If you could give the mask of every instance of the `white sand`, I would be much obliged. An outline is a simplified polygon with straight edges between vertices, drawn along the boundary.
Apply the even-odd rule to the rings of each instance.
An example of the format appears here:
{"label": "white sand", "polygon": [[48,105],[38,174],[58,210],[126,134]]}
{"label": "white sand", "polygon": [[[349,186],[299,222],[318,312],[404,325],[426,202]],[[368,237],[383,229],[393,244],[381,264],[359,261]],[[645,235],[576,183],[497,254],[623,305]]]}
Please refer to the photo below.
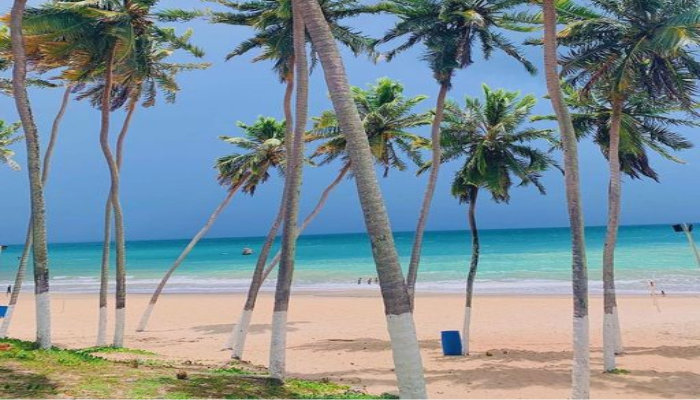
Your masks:
{"label": "white sand", "polygon": [[[566,296],[476,296],[473,307],[471,357],[442,357],[439,338],[441,330],[461,329],[464,309],[463,297],[456,295],[424,295],[417,298],[416,321],[431,398],[568,398],[570,389],[571,329],[571,300]],[[625,375],[602,374],[602,303],[600,298],[591,298],[592,396],[598,398],[696,398],[700,396],[700,296],[661,298],[659,313],[649,297],[622,297],[619,306],[626,355],[618,358],[618,367],[631,371]],[[380,296],[368,293],[312,294],[294,294],[289,312],[287,368],[291,375],[312,378],[328,378],[376,393],[396,391],[386,324]],[[220,364],[228,360],[230,353],[221,349],[241,311],[244,299],[243,295],[171,295],[165,294],[155,309],[148,330],[137,334],[134,330],[149,297],[142,295],[132,295],[128,297],[126,346],[154,351],[171,358],[197,360]],[[96,295],[53,295],[53,336],[56,346],[85,347],[94,345],[98,319],[98,300]],[[270,294],[262,294],[253,318],[244,359],[263,365],[268,362],[272,300]],[[20,301],[10,335],[26,339],[33,339],[34,329],[32,296],[26,294]],[[114,312],[110,307],[110,339],[112,335]]]}

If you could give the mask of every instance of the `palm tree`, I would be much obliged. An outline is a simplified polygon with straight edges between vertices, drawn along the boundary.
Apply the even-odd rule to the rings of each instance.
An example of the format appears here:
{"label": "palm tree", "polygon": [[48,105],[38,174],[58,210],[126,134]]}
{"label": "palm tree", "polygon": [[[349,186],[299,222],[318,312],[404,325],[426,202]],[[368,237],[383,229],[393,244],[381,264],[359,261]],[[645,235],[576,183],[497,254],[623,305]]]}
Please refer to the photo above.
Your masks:
{"label": "palm tree", "polygon": [[[283,108],[288,131],[287,152],[292,153],[293,118],[291,102],[294,89],[294,74],[293,17],[292,0],[274,0],[252,1],[240,3],[214,0],[232,11],[224,12],[211,12],[211,22],[252,27],[256,32],[253,37],[244,41],[226,56],[228,60],[258,49],[261,53],[254,58],[252,62],[273,61],[273,68],[281,82],[286,85]],[[376,7],[360,5],[355,1],[322,0],[320,4],[336,38],[356,55],[369,49],[372,40],[347,26],[340,24],[340,20],[367,13],[379,12]],[[282,196],[277,215],[270,229],[265,242],[258,256],[248,294],[249,299],[257,297],[256,285],[264,281],[266,261],[284,216],[284,208],[287,203]],[[176,19],[187,19],[200,16],[199,12],[173,12]],[[244,312],[241,316],[241,320],[235,329],[247,327],[250,321],[246,319],[249,313]],[[240,357],[245,338],[243,333],[240,355],[234,351],[234,357]],[[312,47],[312,60],[317,59]]]}
{"label": "palm tree", "polygon": [[101,76],[101,87],[99,105],[101,112],[100,145],[110,173],[110,200],[114,215],[116,251],[116,316],[114,345],[118,347],[123,345],[125,326],[126,282],[126,254],[123,216],[119,196],[120,181],[118,164],[109,144],[109,130],[114,91],[125,78],[118,73],[122,64],[139,57],[139,53],[145,51],[150,37],[159,37],[172,40],[173,44],[185,48],[189,46],[173,37],[172,32],[161,28],[154,23],[155,16],[150,12],[158,1],[136,0],[125,2],[111,0],[102,2],[71,1],[55,3],[30,10],[25,20],[30,23],[35,34],[47,39],[49,43],[43,51],[47,60],[54,60],[58,67],[64,67],[63,76],[73,82]]}
{"label": "palm tree", "polygon": [[23,23],[26,0],[15,0],[11,11],[10,26],[12,53],[13,58],[12,89],[18,113],[20,117],[25,135],[25,141],[27,148],[27,165],[29,174],[33,244],[33,255],[36,311],[36,341],[40,348],[50,348],[52,344],[51,337],[51,318],[49,280],[49,262],[46,232],[44,194],[41,179],[41,158],[38,131],[34,120],[26,87],[27,61],[24,44]]}
{"label": "palm tree", "polygon": [[583,214],[580,192],[580,183],[578,153],[576,134],[570,113],[562,92],[558,68],[557,37],[557,12],[554,0],[543,0],[544,43],[544,60],[547,89],[556,115],[561,137],[561,144],[563,151],[566,197],[570,223],[572,243],[572,286],[573,308],[573,354],[572,377],[572,399],[586,399],[590,397],[590,368],[588,302],[588,281]]}
{"label": "palm tree", "polygon": [[[142,107],[147,108],[155,106],[159,90],[164,96],[167,103],[174,103],[180,89],[176,79],[177,73],[208,68],[209,64],[203,63],[174,63],[166,61],[176,50],[183,49],[195,57],[201,57],[203,53],[188,42],[193,32],[189,30],[180,37],[170,28],[164,28],[148,36],[144,35],[138,38],[139,50],[134,52],[134,56],[122,62],[117,70],[120,82],[115,88],[111,106],[113,111],[122,107],[126,107],[126,114],[117,138],[116,151],[116,160],[118,171],[122,168],[124,145],[134,114],[140,101]],[[96,346],[106,346],[107,321],[108,317],[107,312],[112,214],[111,192],[105,203],[102,261],[101,259],[98,327]],[[99,104],[104,88],[104,82],[99,80],[81,94],[78,99],[88,98],[94,104]]]}
{"label": "palm tree", "polygon": [[7,164],[12,170],[20,170],[20,167],[18,163],[14,161],[15,152],[8,147],[23,140],[23,137],[17,134],[17,131],[21,128],[21,123],[9,124],[2,120],[0,120],[0,164]]}
{"label": "palm tree", "polygon": [[414,323],[410,300],[397,253],[388,217],[375,172],[369,140],[363,129],[362,122],[355,104],[342,60],[330,27],[325,18],[322,9],[316,0],[299,0],[299,7],[302,12],[307,31],[321,62],[333,105],[343,133],[347,141],[347,147],[369,237],[371,242],[382,294],[400,394],[401,398],[426,398],[427,396],[421,356]]}
{"label": "palm tree", "polygon": [[[33,236],[32,221],[30,220],[23,249],[19,262],[12,291],[8,305],[7,313],[0,326],[0,338],[6,337],[12,320],[14,309],[18,301],[23,285],[26,268],[31,250],[33,246]],[[42,188],[47,184],[49,175],[51,162],[53,153],[60,130],[60,125],[67,110],[73,86],[67,84],[58,111],[54,119],[52,126],[49,142],[44,154],[41,178]]]}
{"label": "palm tree", "polygon": [[465,98],[464,109],[454,102],[447,102],[442,130],[443,152],[442,161],[465,160],[455,174],[451,189],[452,193],[460,202],[469,204],[468,220],[472,239],[472,252],[466,287],[466,300],[463,329],[463,354],[468,356],[470,341],[470,322],[472,307],[473,288],[479,261],[480,245],[476,219],[476,205],[480,189],[489,192],[496,203],[509,203],[513,178],[520,180],[519,186],[533,185],[544,195],[545,191],[539,179],[541,174],[555,163],[547,153],[530,146],[529,141],[549,140],[552,131],[523,127],[536,103],[536,98],[531,95],[520,97],[518,92],[494,90],[483,84],[484,101],[470,97]]}
{"label": "palm tree", "polygon": [[[621,122],[619,157],[622,173],[633,179],[649,178],[658,182],[660,178],[657,172],[650,163],[649,152],[655,152],[665,159],[679,163],[684,163],[672,153],[692,148],[694,144],[680,134],[674,131],[673,127],[697,127],[699,123],[690,118],[678,118],[671,116],[678,111],[675,103],[662,99],[651,99],[643,93],[638,93],[628,97],[622,109]],[[588,137],[598,146],[605,157],[609,157],[610,118],[613,113],[605,97],[593,93],[585,95],[570,85],[563,84],[563,90],[567,104],[573,110],[572,119],[579,140]],[[555,120],[556,116],[535,116],[531,120]]]}
{"label": "palm tree", "polygon": [[308,115],[308,73],[309,75],[306,44],[306,34],[304,20],[299,8],[298,0],[292,0],[293,10],[293,48],[297,81],[295,101],[295,120],[292,149],[287,158],[287,171],[283,197],[285,205],[283,212],[283,230],[281,242],[281,258],[275,292],[269,360],[269,367],[271,378],[283,381],[286,375],[286,351],[287,315],[291,293],[291,288],[295,263],[296,243],[298,236],[298,216],[300,201],[300,195],[303,172],[304,148],[304,134],[306,130]]}
{"label": "palm tree", "polygon": [[267,181],[270,175],[270,170],[277,168],[282,170],[286,161],[285,148],[286,123],[270,117],[259,117],[251,126],[241,122],[237,124],[244,132],[244,137],[237,137],[221,136],[222,140],[239,148],[246,151],[245,153],[236,153],[220,158],[216,161],[219,184],[228,188],[226,197],[217,207],[203,226],[191,240],[161,280],[151,298],[148,306],[140,320],[137,331],[145,330],[154,308],[165,286],[172,275],[211,227],[239,190],[247,194],[253,195],[258,185]]}
{"label": "palm tree", "polygon": [[[30,218],[24,245],[19,261],[11,296],[8,305],[7,313],[0,326],[0,338],[6,337],[13,317],[13,312],[19,298],[24,282],[24,276],[33,244],[33,235]],[[47,184],[51,161],[63,118],[67,110],[70,99],[70,95],[74,88],[72,84],[68,83],[64,85],[64,91],[58,111],[54,119],[48,144],[44,154],[41,176],[42,186]],[[29,69],[36,73],[41,73],[52,67],[45,62],[37,44],[42,42],[40,38],[38,42],[32,37],[25,36],[25,45],[28,41],[30,46],[25,46],[25,54]],[[0,72],[12,67],[12,54],[9,33],[6,27],[0,27]],[[34,87],[47,88],[55,88],[61,85],[36,77],[26,79],[26,83]],[[0,78],[0,91],[11,95],[11,79]]]}
{"label": "palm tree", "polygon": [[[284,104],[285,119],[292,121],[291,103],[294,86],[294,70],[295,58],[293,42],[293,0],[270,0],[235,2],[213,0],[232,10],[225,12],[211,12],[211,22],[216,23],[252,27],[255,31],[255,35],[241,43],[226,56],[227,61],[258,49],[260,54],[253,58],[253,62],[271,61],[280,81],[286,85]],[[341,20],[368,13],[375,13],[379,11],[376,7],[360,5],[356,0],[320,0],[320,4],[336,39],[356,55],[369,51],[371,40],[350,27],[341,24]],[[312,46],[312,57],[316,59]]]}
{"label": "palm tree", "polygon": [[[427,140],[406,130],[430,124],[431,113],[417,113],[413,110],[427,97],[422,95],[406,98],[403,94],[404,87],[398,82],[387,78],[381,78],[367,89],[352,87],[353,97],[367,134],[376,164],[384,169],[384,176],[388,175],[390,169],[406,170],[407,164],[401,156],[402,154],[417,165],[422,164],[419,149],[429,145]],[[314,163],[320,167],[341,158],[342,166],[336,178],[325,188],[316,205],[298,229],[298,234],[302,233],[320,212],[325,205],[330,193],[338,186],[351,170],[351,165],[347,151],[347,143],[334,112],[325,110],[321,116],[312,118],[314,123],[311,131],[306,135],[306,141],[323,141],[312,154],[311,159],[320,159]],[[254,277],[240,320],[235,326],[225,348],[233,347],[232,358],[241,359],[243,355],[247,333],[259,290],[267,276],[280,260],[281,254],[279,251],[266,268],[260,267],[261,274]]]}
{"label": "palm tree", "polygon": [[694,109],[693,97],[697,91],[697,81],[700,77],[700,70],[694,56],[694,50],[700,43],[700,36],[697,32],[697,22],[700,18],[700,1],[663,1],[627,0],[621,2],[593,1],[594,8],[578,13],[567,13],[569,23],[559,35],[560,43],[570,49],[561,59],[562,74],[572,85],[580,85],[584,95],[598,89],[599,95],[603,93],[611,108],[609,139],[609,165],[610,177],[608,197],[608,219],[603,258],[604,308],[604,370],[612,372],[615,368],[615,353],[617,308],[614,279],[614,259],[621,207],[621,169],[620,150],[623,109],[630,94],[645,92],[652,98],[661,97],[678,103],[681,108]]}
{"label": "palm tree", "polygon": [[431,129],[432,151],[432,164],[415,232],[407,279],[409,294],[413,302],[424,233],[438,177],[441,155],[440,142],[440,126],[442,121],[446,96],[452,85],[452,79],[456,71],[467,67],[474,63],[475,46],[480,46],[486,59],[490,57],[494,50],[500,51],[520,62],[532,75],[536,72],[535,68],[508,39],[497,30],[502,29],[532,30],[518,24],[510,13],[519,2],[510,0],[453,0],[449,1],[429,0],[390,0],[382,5],[385,10],[396,16],[400,20],[376,44],[382,44],[405,37],[405,41],[382,56],[389,62],[398,54],[420,43],[425,47],[423,59],[427,61],[440,88],[438,93],[434,117]]}

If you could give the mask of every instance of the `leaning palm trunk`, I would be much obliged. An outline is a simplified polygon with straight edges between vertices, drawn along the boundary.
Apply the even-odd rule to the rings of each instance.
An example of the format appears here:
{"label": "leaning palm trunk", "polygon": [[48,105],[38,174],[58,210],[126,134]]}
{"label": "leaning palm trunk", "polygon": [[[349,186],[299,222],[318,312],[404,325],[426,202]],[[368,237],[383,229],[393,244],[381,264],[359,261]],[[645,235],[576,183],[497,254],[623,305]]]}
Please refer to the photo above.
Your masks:
{"label": "leaning palm trunk", "polygon": [[280,227],[283,221],[286,202],[283,194],[280,203],[279,209],[276,217],[271,226],[258,256],[245,303],[239,322],[234,326],[224,347],[226,349],[232,349],[231,358],[241,360],[243,354],[248,331],[255,306],[259,290],[263,283],[269,273],[265,268],[270,252]]}
{"label": "leaning palm trunk", "polygon": [[469,195],[469,208],[468,219],[472,240],[472,252],[466,287],[466,299],[462,341],[463,355],[469,355],[470,351],[469,347],[470,341],[470,327],[472,306],[473,288],[479,261],[480,251],[480,247],[479,236],[476,219],[476,205],[478,194],[478,188],[471,188]]}
{"label": "leaning palm trunk", "polygon": [[296,93],[294,131],[294,135],[292,143],[292,152],[287,154],[287,174],[284,192],[285,205],[283,221],[283,230],[281,248],[282,253],[276,288],[273,315],[269,367],[272,378],[282,380],[286,373],[286,341],[287,315],[289,304],[295,259],[300,192],[303,168],[304,148],[304,136],[308,115],[308,70],[306,52],[306,39],[304,21],[302,14],[299,9],[299,0],[292,0],[293,13],[293,41],[296,76]]}
{"label": "leaning palm trunk", "polygon": [[123,215],[119,195],[120,174],[118,166],[109,144],[109,137],[111,94],[113,83],[113,71],[116,46],[112,45],[106,61],[105,82],[101,102],[101,116],[100,145],[110,172],[110,197],[114,214],[116,258],[116,295],[115,328],[113,344],[116,347],[122,347],[124,342],[126,294],[126,253]]}
{"label": "leaning palm trunk", "polygon": [[572,240],[572,275],[573,297],[573,350],[572,399],[586,399],[590,397],[590,367],[588,305],[588,283],[583,214],[580,193],[580,184],[578,164],[578,148],[575,132],[570,114],[563,97],[557,66],[556,12],[554,0],[543,0],[545,34],[544,39],[544,56],[547,88],[559,125],[564,153],[565,185]]}
{"label": "leaning palm trunk", "polygon": [[[232,349],[232,358],[241,360],[243,353],[248,330],[259,290],[271,270],[265,268],[270,251],[284,218],[285,198],[283,193],[277,215],[271,227],[258,257],[249,289],[245,305],[239,321],[233,328],[223,349]],[[284,80],[286,85],[283,103],[283,107],[285,118],[285,151],[287,155],[291,154],[293,138],[293,116],[291,103],[294,92],[294,57],[292,56],[288,66],[288,70]]]}
{"label": "leaning palm trunk", "polygon": [[12,53],[14,62],[12,74],[12,89],[17,110],[20,117],[25,135],[25,139],[27,150],[27,164],[29,176],[31,207],[32,246],[35,290],[36,320],[36,341],[40,348],[50,348],[52,343],[51,338],[51,318],[49,280],[49,265],[45,218],[45,208],[42,178],[41,154],[37,127],[34,120],[26,88],[27,63],[22,30],[22,20],[27,0],[15,0],[11,12],[10,24]]}
{"label": "leaning palm trunk", "polygon": [[[265,250],[265,262],[260,264],[261,259],[259,257],[248,294],[246,302],[238,324],[234,328],[225,348],[233,347],[233,351],[232,358],[241,359],[244,351],[246,338],[252,315],[260,288],[274,268],[279,262],[282,254],[279,250],[273,259],[266,268],[263,268],[267,258],[270,248],[263,247],[261,254],[261,258]],[[350,169],[350,164],[346,164],[335,179],[323,192],[312,212],[307,216],[296,234],[301,235],[306,228],[316,217],[325,205],[329,196],[332,191],[342,180],[346,176]],[[274,235],[271,240],[269,235],[265,244],[271,246],[274,240]],[[260,275],[258,278],[258,268],[260,268]],[[277,219],[281,222],[280,214]],[[276,233],[278,228],[273,227]]]}
{"label": "leaning palm trunk", "polygon": [[[101,262],[100,281],[99,304],[98,330],[96,344],[98,346],[104,346],[108,343],[106,339],[108,314],[107,307],[109,282],[111,227],[112,207],[111,190],[105,205],[103,241],[103,249]],[[137,105],[136,99],[132,99],[129,104],[125,118],[117,141],[116,152],[117,167],[120,172],[123,162],[123,154],[124,142],[130,126],[131,121]]]}
{"label": "leaning palm trunk", "polygon": [[161,280],[153,294],[146,309],[143,314],[137,327],[136,331],[139,332],[145,331],[155,305],[170,278],[176,270],[182,263],[197,244],[206,234],[217,220],[220,215],[226,208],[238,190],[246,180],[243,178],[229,190],[226,196],[210,216],[205,224],[191,240]]}
{"label": "leaning palm trunk", "polygon": [[413,309],[415,298],[415,289],[420,261],[424,234],[428,219],[431,205],[435,190],[439,174],[439,168],[441,163],[440,128],[443,118],[445,99],[451,83],[448,81],[441,83],[436,106],[435,114],[431,128],[432,154],[432,164],[416,228],[407,277],[407,287]]}
{"label": "leaning palm trunk", "polygon": [[323,66],[325,78],[341,129],[347,141],[347,146],[368,233],[371,242],[382,294],[394,361],[400,396],[404,398],[426,398],[427,396],[421,356],[414,324],[410,300],[394,242],[388,216],[378,183],[368,139],[354,102],[342,60],[329,26],[317,1],[313,0],[298,0],[303,13],[306,27]]}
{"label": "leaning palm trunk", "polygon": [[[22,289],[26,267],[33,243],[33,235],[32,226],[30,220],[28,227],[22,254],[21,255],[11,295],[5,317],[0,326],[0,338],[5,338],[9,329],[16,304]],[[44,155],[41,180],[44,187],[47,183],[50,170],[50,163],[58,136],[60,129],[60,125],[67,109],[70,99],[70,95],[72,88],[69,84],[65,89],[58,112],[53,122],[49,143]]]}
{"label": "leaning palm trunk", "polygon": [[619,321],[617,321],[617,306],[615,289],[614,266],[614,255],[618,232],[620,212],[621,190],[621,167],[619,158],[620,138],[620,132],[623,100],[616,94],[612,101],[612,110],[610,126],[610,139],[608,152],[610,176],[608,199],[608,219],[603,258],[604,311],[603,338],[604,371],[609,372],[615,370],[616,366],[615,353],[621,345],[618,341],[619,335]]}

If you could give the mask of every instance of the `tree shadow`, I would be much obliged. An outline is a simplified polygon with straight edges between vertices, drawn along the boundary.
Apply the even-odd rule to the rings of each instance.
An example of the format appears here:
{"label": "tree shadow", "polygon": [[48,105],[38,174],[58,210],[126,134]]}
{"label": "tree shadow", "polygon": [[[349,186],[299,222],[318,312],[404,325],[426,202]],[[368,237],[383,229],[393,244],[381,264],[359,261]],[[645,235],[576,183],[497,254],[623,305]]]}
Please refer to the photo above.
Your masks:
{"label": "tree shadow", "polygon": [[[197,332],[209,335],[214,334],[230,334],[236,324],[213,324],[211,325],[201,325],[192,327],[191,329]],[[265,333],[271,331],[271,324],[253,324],[249,326],[249,334],[256,334]],[[287,328],[288,332],[293,332],[298,330],[300,328],[294,327],[297,325],[310,323],[307,321],[296,321],[294,322],[287,322]]]}
{"label": "tree shadow", "polygon": [[27,371],[15,370],[10,367],[0,367],[0,398],[44,398],[56,394],[57,384],[53,382],[45,375],[32,373]]}
{"label": "tree shadow", "polygon": [[625,347],[625,354],[632,355],[655,355],[668,358],[674,358],[694,360],[700,360],[700,346],[661,346],[657,347]]}

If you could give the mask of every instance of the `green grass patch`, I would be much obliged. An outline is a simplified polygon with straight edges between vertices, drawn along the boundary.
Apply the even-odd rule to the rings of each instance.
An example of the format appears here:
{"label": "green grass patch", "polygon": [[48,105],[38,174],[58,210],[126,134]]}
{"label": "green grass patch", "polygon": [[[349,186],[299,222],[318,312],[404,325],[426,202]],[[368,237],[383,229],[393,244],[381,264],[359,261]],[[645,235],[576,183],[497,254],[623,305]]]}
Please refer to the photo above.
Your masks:
{"label": "green grass patch", "polygon": [[139,359],[125,360],[110,360],[94,355],[101,353],[123,353],[141,355],[155,355],[154,353],[138,350],[107,347],[96,347],[78,350],[68,350],[56,348],[45,350],[36,349],[33,343],[16,340],[0,339],[0,345],[6,344],[7,349],[0,351],[0,398],[124,398],[147,399],[161,398],[172,399],[221,398],[229,399],[248,398],[339,399],[387,399],[396,397],[389,395],[372,396],[332,382],[290,379],[281,385],[257,371],[236,365],[215,369],[194,365],[173,367],[158,360]]}
{"label": "green grass patch", "polygon": [[606,371],[607,374],[618,375],[627,375],[631,373],[629,370],[616,368],[610,371]]}
{"label": "green grass patch", "polygon": [[157,354],[146,350],[126,348],[107,346],[100,346],[96,347],[92,347],[78,350],[76,351],[89,354],[100,353],[117,353],[128,354],[141,355],[156,356]]}

